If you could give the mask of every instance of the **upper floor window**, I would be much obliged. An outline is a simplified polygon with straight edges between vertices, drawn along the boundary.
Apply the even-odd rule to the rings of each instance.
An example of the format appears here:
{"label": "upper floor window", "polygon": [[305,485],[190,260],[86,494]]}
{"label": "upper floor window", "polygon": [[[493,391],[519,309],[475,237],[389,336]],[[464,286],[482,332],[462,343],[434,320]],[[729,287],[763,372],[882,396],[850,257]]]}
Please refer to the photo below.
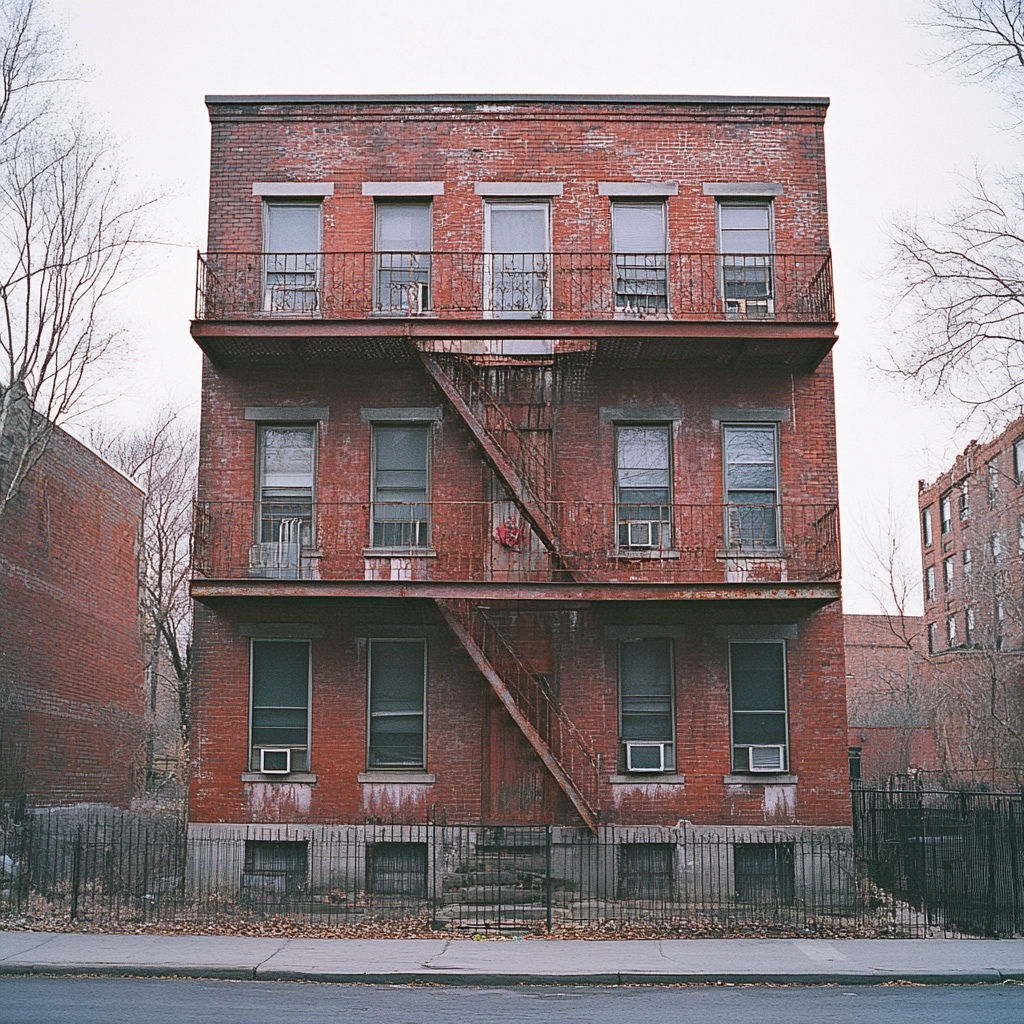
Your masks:
{"label": "upper floor window", "polygon": [[994,461],[987,464],[987,478],[988,488],[989,510],[995,510],[998,500],[999,478],[999,472],[997,464]]}
{"label": "upper floor window", "polygon": [[932,622],[927,624],[927,629],[928,647],[929,653],[935,653],[937,649],[937,628],[936,623]]}
{"label": "upper floor window", "polygon": [[723,427],[725,491],[727,510],[728,548],[773,549],[778,547],[778,507],[777,431],[774,425],[727,425]]}
{"label": "upper floor window", "polygon": [[1015,480],[1018,485],[1024,483],[1024,437],[1016,440],[1013,445],[1014,471]]}
{"label": "upper floor window", "polygon": [[374,639],[369,641],[369,712],[367,750],[367,764],[369,768],[413,769],[425,767],[426,640],[392,640]]}
{"label": "upper floor window", "polygon": [[962,561],[964,578],[966,582],[971,578],[972,566],[972,554],[970,549],[965,549],[963,552]]}
{"label": "upper floor window", "polygon": [[719,250],[722,254],[720,289],[726,314],[734,316],[765,317],[774,314],[774,285],[771,260],[772,244],[772,206],[770,202],[748,201],[718,202],[718,226]]}
{"label": "upper floor window", "polygon": [[616,499],[619,548],[671,548],[671,523],[670,519],[671,485],[670,429],[668,425],[618,426],[615,433]]}
{"label": "upper floor window", "polygon": [[312,547],[313,508],[316,466],[316,425],[260,425],[257,432],[258,466],[258,501],[257,534],[251,558],[253,570],[259,575],[281,578],[300,577],[306,561],[303,550]]}
{"label": "upper floor window", "polygon": [[935,570],[934,566],[928,566],[925,571],[925,588],[926,600],[931,601],[935,599]]}
{"label": "upper floor window", "polygon": [[485,249],[487,253],[484,264],[484,306],[491,316],[510,319],[542,318],[550,315],[551,305],[549,270],[550,260],[550,204],[546,202],[486,202],[485,207]]}
{"label": "upper floor window", "polygon": [[932,526],[932,506],[930,505],[923,510],[922,509],[921,518],[922,538],[924,547],[931,547],[933,543]]}
{"label": "upper floor window", "polygon": [[990,536],[990,549],[993,560],[998,561],[1002,554],[1002,543],[1001,534],[995,533]]}
{"label": "upper floor window", "polygon": [[375,204],[376,293],[375,306],[380,312],[406,314],[430,310],[431,260],[431,203],[427,201],[378,200]]}
{"label": "upper floor window", "polygon": [[250,645],[250,770],[278,773],[307,770],[309,766],[309,702],[311,671],[311,645],[309,641],[253,639]]}
{"label": "upper floor window", "polygon": [[970,518],[969,492],[968,483],[965,479],[961,485],[959,491],[959,517],[962,523]]}
{"label": "upper floor window", "polygon": [[766,642],[730,641],[729,648],[732,724],[732,766],[734,771],[786,771],[788,767],[788,742],[785,655],[785,641]]}
{"label": "upper floor window", "polygon": [[943,559],[943,578],[944,588],[947,594],[953,590],[954,584],[954,560],[952,556]]}
{"label": "upper floor window", "polygon": [[428,505],[430,428],[425,425],[375,425],[372,432],[373,502],[372,529],[372,546],[388,548],[426,548],[429,544],[429,512]]}
{"label": "upper floor window", "polygon": [[951,649],[956,646],[957,639],[956,620],[956,616],[949,616],[946,621],[947,633],[947,646]]}
{"label": "upper floor window", "polygon": [[940,530],[942,535],[948,534],[952,529],[951,496],[949,492],[940,497]]}
{"label": "upper floor window", "polygon": [[619,686],[620,738],[623,745],[623,767],[628,771],[665,771],[674,768],[673,742],[674,738],[672,644],[670,640],[640,640],[619,642]]}
{"label": "upper floor window", "polygon": [[322,237],[322,211],[320,201],[302,200],[266,199],[263,204],[264,263],[263,304],[264,311],[287,314],[315,312],[319,307]]}
{"label": "upper floor window", "polygon": [[639,315],[665,313],[668,307],[666,206],[664,202],[635,202],[613,201],[611,205],[612,241],[614,256],[614,282],[616,311]]}

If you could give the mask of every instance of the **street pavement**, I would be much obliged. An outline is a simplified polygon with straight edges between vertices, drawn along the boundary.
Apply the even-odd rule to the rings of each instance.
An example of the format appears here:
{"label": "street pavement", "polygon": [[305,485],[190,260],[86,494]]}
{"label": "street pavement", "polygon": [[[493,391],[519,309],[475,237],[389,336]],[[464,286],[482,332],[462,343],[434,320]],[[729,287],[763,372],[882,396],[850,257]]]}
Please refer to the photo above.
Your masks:
{"label": "street pavement", "polygon": [[798,939],[555,940],[526,939],[501,941],[444,938],[417,940],[289,939],[206,936],[117,935],[0,931],[0,975],[90,975],[260,980],[296,980],[376,984],[430,983],[445,985],[502,986],[523,984],[562,985],[649,985],[685,983],[874,984],[891,981],[943,984],[1024,982],[1024,940],[842,940]]}

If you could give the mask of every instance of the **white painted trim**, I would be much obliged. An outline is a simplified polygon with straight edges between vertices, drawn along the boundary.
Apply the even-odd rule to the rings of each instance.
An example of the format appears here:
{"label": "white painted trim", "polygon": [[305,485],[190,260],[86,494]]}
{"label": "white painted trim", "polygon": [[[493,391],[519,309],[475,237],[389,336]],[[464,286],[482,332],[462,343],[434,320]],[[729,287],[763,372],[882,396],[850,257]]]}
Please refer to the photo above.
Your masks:
{"label": "white painted trim", "polygon": [[445,183],[441,181],[420,181],[414,182],[389,181],[385,182],[362,182],[362,196],[397,197],[427,197],[445,194]]}
{"label": "white painted trim", "polygon": [[298,196],[306,196],[315,197],[334,196],[334,182],[253,182],[252,187],[252,195],[257,196],[279,197]]}
{"label": "white painted trim", "polygon": [[763,197],[778,196],[783,194],[783,185],[776,183],[754,182],[714,182],[703,184],[703,194],[711,196],[756,197]]}
{"label": "white painted trim", "polygon": [[541,197],[562,196],[564,191],[562,182],[524,182],[475,182],[475,194],[479,196],[498,197]]}
{"label": "white painted trim", "polygon": [[655,197],[674,196],[678,195],[679,186],[678,182],[604,182],[598,182],[598,192],[599,196],[620,197]]}

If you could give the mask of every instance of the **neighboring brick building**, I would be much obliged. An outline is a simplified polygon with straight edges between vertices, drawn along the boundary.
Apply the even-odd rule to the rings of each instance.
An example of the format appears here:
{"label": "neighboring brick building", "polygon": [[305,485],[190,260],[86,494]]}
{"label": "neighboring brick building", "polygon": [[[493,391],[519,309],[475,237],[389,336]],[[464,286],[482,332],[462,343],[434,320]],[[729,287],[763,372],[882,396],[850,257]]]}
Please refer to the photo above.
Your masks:
{"label": "neighboring brick building", "polygon": [[1024,728],[1024,457],[1024,419],[1013,420],[999,436],[985,444],[972,443],[933,484],[919,483],[925,626],[928,648],[948,681],[946,706],[951,768],[962,772],[993,773],[993,781],[1015,785],[1024,780],[1024,749],[1019,738]]}
{"label": "neighboring brick building", "polygon": [[924,619],[919,616],[878,615],[848,615],[844,615],[846,678],[851,776],[869,783],[884,782],[892,776],[917,772],[934,773],[938,768],[934,737],[930,723],[935,697],[935,673],[926,648]]}
{"label": "neighboring brick building", "polygon": [[74,438],[56,428],[40,463],[32,470],[0,522],[0,738],[0,799],[8,809],[96,802],[126,806],[145,783],[146,734],[142,690],[143,667],[138,610],[137,550],[142,500],[139,488]]}
{"label": "neighboring brick building", "polygon": [[445,810],[449,821],[607,825],[691,821],[700,825],[848,826],[850,821],[831,348],[836,340],[827,224],[822,99],[450,97],[214,97],[209,250],[200,260],[199,313],[191,332],[205,354],[196,558],[191,818],[194,827],[312,826]]}

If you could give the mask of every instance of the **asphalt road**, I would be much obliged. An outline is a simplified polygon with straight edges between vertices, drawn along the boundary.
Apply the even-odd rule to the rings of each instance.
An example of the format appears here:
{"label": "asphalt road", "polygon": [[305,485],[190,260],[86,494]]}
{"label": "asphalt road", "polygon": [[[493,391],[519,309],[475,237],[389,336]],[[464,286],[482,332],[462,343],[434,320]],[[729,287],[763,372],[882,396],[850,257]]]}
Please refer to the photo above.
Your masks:
{"label": "asphalt road", "polygon": [[578,1024],[689,1024],[912,1024],[1020,1024],[1024,1019],[1024,985],[949,986],[697,987],[664,988],[524,987],[499,989],[355,986],[299,983],[136,979],[0,977],[0,1024],[197,1024],[251,1024],[255,1020],[302,1024],[495,1024],[499,1022]]}

